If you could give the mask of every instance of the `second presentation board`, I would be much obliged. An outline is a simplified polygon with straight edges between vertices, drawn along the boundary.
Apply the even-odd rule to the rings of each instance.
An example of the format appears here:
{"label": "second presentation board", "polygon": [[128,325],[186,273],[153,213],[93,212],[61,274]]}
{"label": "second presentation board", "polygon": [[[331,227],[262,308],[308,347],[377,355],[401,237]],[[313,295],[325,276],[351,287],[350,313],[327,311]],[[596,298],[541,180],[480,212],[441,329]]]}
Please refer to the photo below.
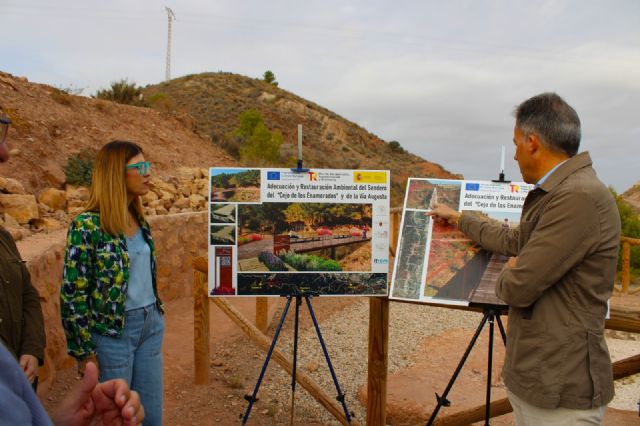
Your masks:
{"label": "second presentation board", "polygon": [[432,219],[427,214],[436,202],[444,204],[458,211],[473,211],[489,220],[497,220],[503,227],[510,228],[518,226],[522,208],[526,195],[534,187],[527,183],[410,178],[408,182],[389,298],[436,304],[467,305],[471,303],[490,304],[505,304],[495,296],[494,285],[507,257],[486,251],[474,243],[454,225]]}

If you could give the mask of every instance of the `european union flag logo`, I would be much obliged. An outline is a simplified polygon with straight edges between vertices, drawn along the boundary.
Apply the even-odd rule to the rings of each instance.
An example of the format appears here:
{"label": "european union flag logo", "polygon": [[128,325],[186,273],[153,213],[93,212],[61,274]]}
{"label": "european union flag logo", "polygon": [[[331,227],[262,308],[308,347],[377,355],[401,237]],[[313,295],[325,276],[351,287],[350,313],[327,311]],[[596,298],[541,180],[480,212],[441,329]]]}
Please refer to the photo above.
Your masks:
{"label": "european union flag logo", "polygon": [[267,174],[267,180],[280,180],[280,172],[278,171],[268,171]]}
{"label": "european union flag logo", "polygon": [[480,184],[478,183],[466,183],[465,189],[468,191],[479,191],[480,187]]}

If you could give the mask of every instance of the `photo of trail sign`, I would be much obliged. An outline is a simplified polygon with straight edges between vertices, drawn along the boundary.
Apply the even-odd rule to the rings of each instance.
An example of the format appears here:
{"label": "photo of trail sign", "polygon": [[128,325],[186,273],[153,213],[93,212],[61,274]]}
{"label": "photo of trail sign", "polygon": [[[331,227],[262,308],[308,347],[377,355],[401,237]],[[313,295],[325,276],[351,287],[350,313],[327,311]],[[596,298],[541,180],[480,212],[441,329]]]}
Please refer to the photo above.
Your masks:
{"label": "photo of trail sign", "polygon": [[471,303],[500,305],[505,303],[495,296],[494,287],[498,276],[508,258],[500,254],[488,252],[475,244],[455,226],[432,218],[427,215],[435,203],[444,204],[458,211],[472,211],[488,220],[498,221],[502,227],[509,229],[519,226],[521,209],[528,191],[534,186],[522,183],[411,178],[408,181],[392,280],[390,298],[437,304],[467,305]]}
{"label": "photo of trail sign", "polygon": [[211,201],[209,205],[209,296],[278,296],[296,291],[311,292],[320,295],[386,295],[388,288],[388,254],[390,179],[388,171],[350,170],[328,170],[316,169],[301,173],[285,169],[231,168],[211,168],[209,174]]}

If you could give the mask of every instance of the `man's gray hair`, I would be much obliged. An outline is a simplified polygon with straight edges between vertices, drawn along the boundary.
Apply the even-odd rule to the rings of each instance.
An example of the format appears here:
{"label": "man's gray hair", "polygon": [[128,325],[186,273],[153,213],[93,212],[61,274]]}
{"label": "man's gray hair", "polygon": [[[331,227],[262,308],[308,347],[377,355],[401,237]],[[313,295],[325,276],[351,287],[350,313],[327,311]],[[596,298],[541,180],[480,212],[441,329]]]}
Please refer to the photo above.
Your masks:
{"label": "man's gray hair", "polygon": [[556,93],[543,93],[527,100],[517,106],[514,112],[516,120],[516,127],[525,134],[535,133],[547,148],[563,153],[571,157],[578,153],[581,137],[580,120],[575,110]]}

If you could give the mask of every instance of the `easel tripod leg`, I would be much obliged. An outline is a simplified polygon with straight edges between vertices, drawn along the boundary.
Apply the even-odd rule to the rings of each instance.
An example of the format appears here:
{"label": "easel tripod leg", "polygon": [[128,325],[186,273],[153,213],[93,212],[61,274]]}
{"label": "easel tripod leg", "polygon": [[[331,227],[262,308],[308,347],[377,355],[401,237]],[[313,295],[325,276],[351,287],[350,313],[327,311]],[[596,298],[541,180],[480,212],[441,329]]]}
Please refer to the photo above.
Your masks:
{"label": "easel tripod leg", "polygon": [[295,314],[294,325],[294,330],[293,353],[292,372],[291,393],[290,420],[290,425],[292,426],[294,421],[295,401],[296,382],[297,362],[298,340],[299,318],[299,313],[301,302],[301,296],[297,293],[296,298]]}
{"label": "easel tripod leg", "polygon": [[473,337],[466,349],[464,354],[452,376],[445,390],[441,396],[436,393],[437,404],[432,414],[427,423],[427,426],[431,426],[435,420],[439,411],[442,406],[449,406],[450,402],[446,398],[465,363],[483,328],[488,318],[488,314],[485,313],[481,322],[477,328]]}
{"label": "easel tripod leg", "polygon": [[348,423],[351,424],[351,416],[348,410],[345,400],[345,396],[341,389],[336,375],[333,367],[323,338],[314,312],[311,303],[309,296],[305,296],[305,300],[308,307],[309,311],[311,317],[326,360],[329,369],[335,386],[338,394],[336,398],[341,404],[345,415],[345,417]]}
{"label": "easel tripod leg", "polygon": [[259,376],[251,396],[246,395],[245,398],[249,403],[249,404],[242,419],[243,426],[247,422],[253,405],[257,399],[256,397],[258,392],[269,362],[276,344],[285,319],[287,315],[291,303],[292,297],[287,295],[287,302],[284,309],[267,355]]}
{"label": "easel tripod leg", "polygon": [[488,312],[489,330],[489,342],[488,355],[487,378],[486,396],[485,409],[485,426],[489,426],[490,414],[491,395],[492,369],[493,354],[494,334],[494,322],[495,314],[492,310]]}
{"label": "easel tripod leg", "polygon": [[499,328],[502,338],[504,344],[506,347],[506,342],[507,338],[506,334],[502,321],[501,322],[500,312],[498,311],[499,312],[495,315]]}

